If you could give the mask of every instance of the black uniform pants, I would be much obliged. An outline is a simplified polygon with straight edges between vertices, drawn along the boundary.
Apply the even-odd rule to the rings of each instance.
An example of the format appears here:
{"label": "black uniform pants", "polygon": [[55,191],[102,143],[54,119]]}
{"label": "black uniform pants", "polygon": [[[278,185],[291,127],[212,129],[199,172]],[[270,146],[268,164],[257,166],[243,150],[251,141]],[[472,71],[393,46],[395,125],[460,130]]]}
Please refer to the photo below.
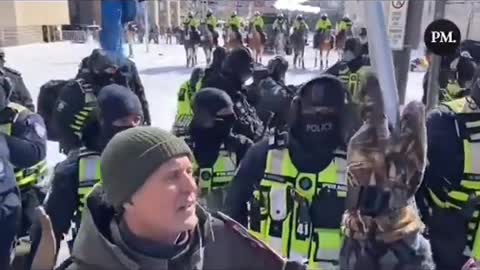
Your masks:
{"label": "black uniform pants", "polygon": [[12,253],[15,246],[15,239],[17,227],[20,219],[21,211],[21,204],[20,200],[19,195],[16,191],[10,191],[3,195],[0,195],[0,263],[0,269],[9,269],[10,262]]}

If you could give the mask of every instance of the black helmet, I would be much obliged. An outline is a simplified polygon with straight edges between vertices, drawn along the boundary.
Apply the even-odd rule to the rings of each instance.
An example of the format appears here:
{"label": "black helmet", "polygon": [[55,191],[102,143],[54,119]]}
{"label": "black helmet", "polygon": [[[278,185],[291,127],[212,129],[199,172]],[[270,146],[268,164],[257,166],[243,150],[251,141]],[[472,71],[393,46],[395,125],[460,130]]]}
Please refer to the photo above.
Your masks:
{"label": "black helmet", "polygon": [[302,14],[298,14],[296,18],[296,19],[300,21],[304,19],[303,15]]}
{"label": "black helmet", "polygon": [[321,16],[322,21],[323,20],[326,20],[328,18],[328,14],[327,13],[323,13]]}
{"label": "black helmet", "polygon": [[345,46],[344,50],[345,52],[349,51],[353,53],[354,57],[358,57],[358,56],[362,55],[363,50],[362,49],[362,44],[359,38],[353,37],[349,37],[345,42]]}
{"label": "black helmet", "polygon": [[232,77],[239,79],[244,84],[248,79],[252,77],[253,71],[253,64],[254,62],[250,52],[247,48],[243,47],[239,47],[241,48],[236,48],[231,51],[227,56],[222,66],[223,67],[222,71]]}
{"label": "black helmet", "polygon": [[112,56],[108,55],[108,54],[105,50],[101,49],[97,49],[93,50],[90,56],[89,56],[87,65],[88,65],[90,71],[94,74],[100,75],[101,74],[107,74],[111,75],[115,74],[118,68],[118,66]]}
{"label": "black helmet", "polygon": [[192,107],[193,109],[193,118],[190,124],[190,133],[194,142],[199,142],[202,144],[218,143],[225,139],[231,132],[235,119],[235,115],[233,102],[229,95],[226,92],[216,88],[204,88],[195,94]]}
{"label": "black helmet", "polygon": [[276,56],[269,61],[267,65],[268,72],[269,74],[274,80],[279,81],[284,81],[284,78],[289,66],[288,62],[284,57],[280,56]]}
{"label": "black helmet", "polygon": [[457,70],[457,77],[458,81],[462,82],[462,83],[470,81],[473,79],[477,66],[474,61],[470,54],[464,50],[457,59],[452,62],[452,65],[455,65],[453,70]]}

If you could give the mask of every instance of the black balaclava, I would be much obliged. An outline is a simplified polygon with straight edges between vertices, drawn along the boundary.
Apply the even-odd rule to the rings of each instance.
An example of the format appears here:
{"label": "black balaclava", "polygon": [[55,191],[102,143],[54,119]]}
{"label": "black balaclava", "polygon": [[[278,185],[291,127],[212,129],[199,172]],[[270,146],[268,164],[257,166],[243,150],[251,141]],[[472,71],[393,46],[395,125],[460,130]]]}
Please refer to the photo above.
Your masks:
{"label": "black balaclava", "polygon": [[190,127],[190,132],[195,145],[200,147],[205,146],[220,145],[228,136],[231,132],[235,119],[233,103],[229,95],[220,89],[212,88],[205,88],[195,94],[193,102],[193,118]]}
{"label": "black balaclava", "polygon": [[133,115],[143,116],[141,104],[137,96],[127,88],[123,86],[115,84],[111,84],[102,88],[97,98],[98,106],[98,114],[100,135],[99,138],[99,147],[103,149],[113,136],[118,133],[134,126],[120,126],[112,125],[115,121],[128,116]]}
{"label": "black balaclava", "polygon": [[3,111],[8,105],[10,96],[13,90],[14,85],[8,77],[4,76],[3,72],[0,68],[0,111]]}
{"label": "black balaclava", "polygon": [[344,110],[346,99],[346,92],[341,81],[335,77],[328,75],[323,75],[308,82],[301,88],[299,93],[293,102],[292,107],[291,132],[293,136],[305,149],[309,149],[314,153],[327,153],[331,152],[340,146],[343,139],[342,134],[342,121],[341,116]]}
{"label": "black balaclava", "polygon": [[249,50],[244,47],[240,47],[242,48],[237,48],[232,50],[227,56],[223,64],[222,72],[227,75],[228,78],[234,80],[238,83],[243,84],[253,77],[253,59]]}
{"label": "black balaclava", "polygon": [[476,69],[476,65],[472,58],[468,57],[460,56],[458,60],[458,62],[456,66],[458,83],[463,87],[469,87],[469,82],[471,82],[472,81],[475,74]]}
{"label": "black balaclava", "polygon": [[210,67],[210,68],[214,70],[219,71],[221,68],[224,61],[226,57],[227,53],[226,49],[223,47],[217,47],[213,52],[212,64],[211,62]]}

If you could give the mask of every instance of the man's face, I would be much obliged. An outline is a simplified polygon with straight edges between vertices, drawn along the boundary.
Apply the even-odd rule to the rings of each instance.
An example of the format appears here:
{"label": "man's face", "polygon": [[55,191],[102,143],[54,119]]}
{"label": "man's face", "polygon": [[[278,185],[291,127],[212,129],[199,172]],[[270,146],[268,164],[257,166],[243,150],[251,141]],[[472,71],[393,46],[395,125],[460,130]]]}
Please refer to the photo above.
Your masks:
{"label": "man's face", "polygon": [[192,174],[192,165],[190,159],[186,156],[171,159],[162,165],[148,178],[146,183],[133,195],[130,206],[138,218],[145,228],[150,228],[152,235],[175,234],[194,229],[198,222],[196,211],[197,195],[198,189]]}

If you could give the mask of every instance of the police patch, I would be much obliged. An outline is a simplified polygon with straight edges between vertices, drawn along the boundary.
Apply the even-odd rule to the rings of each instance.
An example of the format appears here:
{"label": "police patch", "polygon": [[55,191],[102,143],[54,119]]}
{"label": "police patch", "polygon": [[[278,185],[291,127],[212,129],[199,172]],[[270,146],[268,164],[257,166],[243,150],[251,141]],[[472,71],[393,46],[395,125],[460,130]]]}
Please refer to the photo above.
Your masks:
{"label": "police patch", "polygon": [[34,125],[34,129],[37,135],[41,138],[45,138],[46,134],[46,130],[44,126],[40,124],[36,123]]}

